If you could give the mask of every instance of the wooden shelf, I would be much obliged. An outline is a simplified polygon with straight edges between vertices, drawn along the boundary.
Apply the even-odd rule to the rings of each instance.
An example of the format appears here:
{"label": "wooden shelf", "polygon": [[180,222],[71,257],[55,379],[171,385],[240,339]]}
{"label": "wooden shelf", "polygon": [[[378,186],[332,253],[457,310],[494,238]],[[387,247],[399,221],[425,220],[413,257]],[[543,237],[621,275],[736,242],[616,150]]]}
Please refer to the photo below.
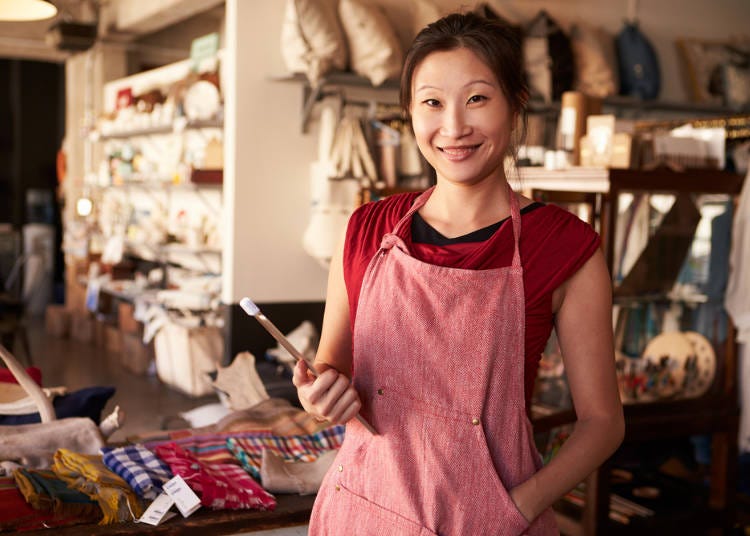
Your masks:
{"label": "wooden shelf", "polygon": [[[586,536],[620,534],[665,534],[702,533],[699,529],[730,529],[735,518],[738,452],[737,441],[739,422],[736,377],[736,347],[733,330],[730,325],[724,344],[715,343],[717,367],[714,383],[705,395],[697,399],[676,399],[625,405],[625,447],[660,440],[705,435],[711,436],[711,459],[709,485],[705,490],[705,500],[700,508],[687,505],[684,509],[658,513],[653,518],[636,520],[628,526],[609,521],[609,495],[614,487],[610,482],[611,469],[622,449],[589,476],[586,480],[585,504],[579,516],[571,516],[559,511],[560,527],[566,534]],[[590,170],[574,168],[566,171],[522,170],[522,186],[551,191],[595,191],[602,208],[598,215],[608,266],[613,265],[613,248],[617,211],[613,209],[620,194],[628,192],[711,194],[738,195],[742,189],[744,177],[720,170],[694,169],[678,172],[665,168],[650,170]],[[534,418],[535,429],[546,430],[575,420],[574,410]]]}
{"label": "wooden shelf", "polygon": [[179,132],[183,130],[196,130],[206,128],[223,128],[223,121],[216,119],[215,120],[193,121],[184,122],[178,121],[169,124],[112,132],[106,134],[98,133],[94,137],[100,141],[115,140],[122,140],[137,137],[171,134]]}

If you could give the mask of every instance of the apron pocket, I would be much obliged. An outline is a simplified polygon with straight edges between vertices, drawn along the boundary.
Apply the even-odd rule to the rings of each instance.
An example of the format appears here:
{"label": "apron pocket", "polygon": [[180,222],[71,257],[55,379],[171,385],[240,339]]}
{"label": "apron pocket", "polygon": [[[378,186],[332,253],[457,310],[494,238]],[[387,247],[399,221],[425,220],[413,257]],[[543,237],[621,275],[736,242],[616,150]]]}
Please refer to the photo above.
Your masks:
{"label": "apron pocket", "polygon": [[328,512],[321,512],[322,516],[327,522],[328,528],[333,528],[347,534],[355,534],[359,536],[381,536],[385,534],[397,534],[405,536],[437,536],[435,533],[423,526],[356,494],[339,483],[336,490],[330,493],[328,504]]}

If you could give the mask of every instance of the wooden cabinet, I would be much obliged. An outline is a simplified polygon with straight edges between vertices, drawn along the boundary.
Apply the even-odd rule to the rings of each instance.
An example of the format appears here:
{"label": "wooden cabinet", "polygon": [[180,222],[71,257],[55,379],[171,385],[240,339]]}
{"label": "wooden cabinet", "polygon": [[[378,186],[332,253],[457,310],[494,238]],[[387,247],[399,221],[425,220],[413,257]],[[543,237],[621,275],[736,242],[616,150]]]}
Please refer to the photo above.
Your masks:
{"label": "wooden cabinet", "polygon": [[[739,418],[736,378],[737,356],[733,330],[730,324],[714,346],[717,359],[717,368],[711,388],[698,398],[669,399],[625,405],[626,433],[623,448],[585,480],[584,504],[579,515],[558,514],[561,531],[565,534],[595,535],[600,534],[636,533],[640,534],[703,533],[711,529],[731,529],[735,515],[735,491],[737,483],[737,438]],[[697,435],[710,437],[711,459],[707,485],[680,509],[672,509],[668,512],[657,511],[650,518],[635,518],[627,525],[610,520],[610,492],[612,488],[612,469],[622,451],[630,447],[673,438],[685,438]],[[618,204],[622,196],[642,193],[678,196],[686,193],[693,201],[702,196],[735,196],[741,192],[743,178],[735,174],[713,170],[693,170],[682,172],[660,169],[651,171],[619,170],[583,170],[577,181],[579,187],[587,183],[592,188],[580,188],[577,196],[572,193],[576,170],[567,171],[559,175],[567,180],[558,181],[553,173],[525,171],[524,186],[540,195],[545,194],[548,202],[587,202],[592,204],[592,211],[602,232],[603,244],[610,268],[615,273],[618,238]],[[570,410],[535,419],[535,428],[543,429],[574,420],[574,413]],[[654,257],[656,262],[667,262],[666,258]],[[617,284],[615,285],[615,304],[618,300]],[[639,299],[637,295],[622,298]]]}

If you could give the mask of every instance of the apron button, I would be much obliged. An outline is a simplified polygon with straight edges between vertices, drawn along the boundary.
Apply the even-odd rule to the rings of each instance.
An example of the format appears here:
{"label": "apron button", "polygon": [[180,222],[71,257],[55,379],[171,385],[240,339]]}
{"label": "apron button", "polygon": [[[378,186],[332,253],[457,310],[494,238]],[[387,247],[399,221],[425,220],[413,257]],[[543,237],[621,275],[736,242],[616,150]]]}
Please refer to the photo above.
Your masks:
{"label": "apron button", "polygon": [[378,396],[379,395],[383,395],[384,394],[384,390],[381,388],[380,387],[377,391]]}
{"label": "apron button", "polygon": [[336,484],[335,489],[337,492],[340,491],[340,487],[341,486],[337,485]]}
{"label": "apron button", "polygon": [[342,472],[343,470],[343,466],[341,465],[339,465],[337,469],[338,469],[339,472]]}
{"label": "apron button", "polygon": [[472,425],[478,425],[480,424],[480,420],[477,418],[473,418],[471,421]]}

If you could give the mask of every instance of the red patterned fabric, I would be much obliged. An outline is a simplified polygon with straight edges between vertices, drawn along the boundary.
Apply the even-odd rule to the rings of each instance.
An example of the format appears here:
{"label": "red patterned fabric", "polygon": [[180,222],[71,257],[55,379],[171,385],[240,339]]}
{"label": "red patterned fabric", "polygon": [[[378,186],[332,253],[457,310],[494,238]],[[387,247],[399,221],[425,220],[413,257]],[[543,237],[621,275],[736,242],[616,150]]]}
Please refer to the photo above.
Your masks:
{"label": "red patterned fabric", "polygon": [[0,532],[11,531],[27,531],[59,526],[64,526],[87,522],[86,518],[81,516],[60,515],[47,511],[36,510],[27,503],[12,477],[0,477]]}
{"label": "red patterned fabric", "polygon": [[201,499],[201,503],[205,506],[216,509],[249,509],[272,510],[276,507],[275,498],[267,492],[242,469],[239,465],[206,463],[187,450],[173,443],[157,446],[155,450],[158,457],[170,466],[171,471],[176,475],[180,475],[188,485]]}
{"label": "red patterned fabric", "polygon": [[[525,395],[528,404],[534,387],[540,356],[549,338],[553,324],[551,308],[553,292],[579,269],[595,252],[601,243],[599,237],[591,227],[574,215],[554,205],[546,205],[522,215],[524,233],[520,245],[521,262],[524,268],[524,289],[526,305],[525,366]],[[366,268],[379,247],[383,236],[390,232],[411,207],[418,194],[408,193],[389,197],[360,207],[352,216],[348,227],[344,256],[344,274],[349,298],[352,329],[354,329],[359,295]],[[488,241],[440,246],[412,243],[410,227],[407,223],[398,234],[415,259],[439,266],[477,270],[491,269],[510,266],[513,254],[513,241],[510,226],[504,225]]]}

